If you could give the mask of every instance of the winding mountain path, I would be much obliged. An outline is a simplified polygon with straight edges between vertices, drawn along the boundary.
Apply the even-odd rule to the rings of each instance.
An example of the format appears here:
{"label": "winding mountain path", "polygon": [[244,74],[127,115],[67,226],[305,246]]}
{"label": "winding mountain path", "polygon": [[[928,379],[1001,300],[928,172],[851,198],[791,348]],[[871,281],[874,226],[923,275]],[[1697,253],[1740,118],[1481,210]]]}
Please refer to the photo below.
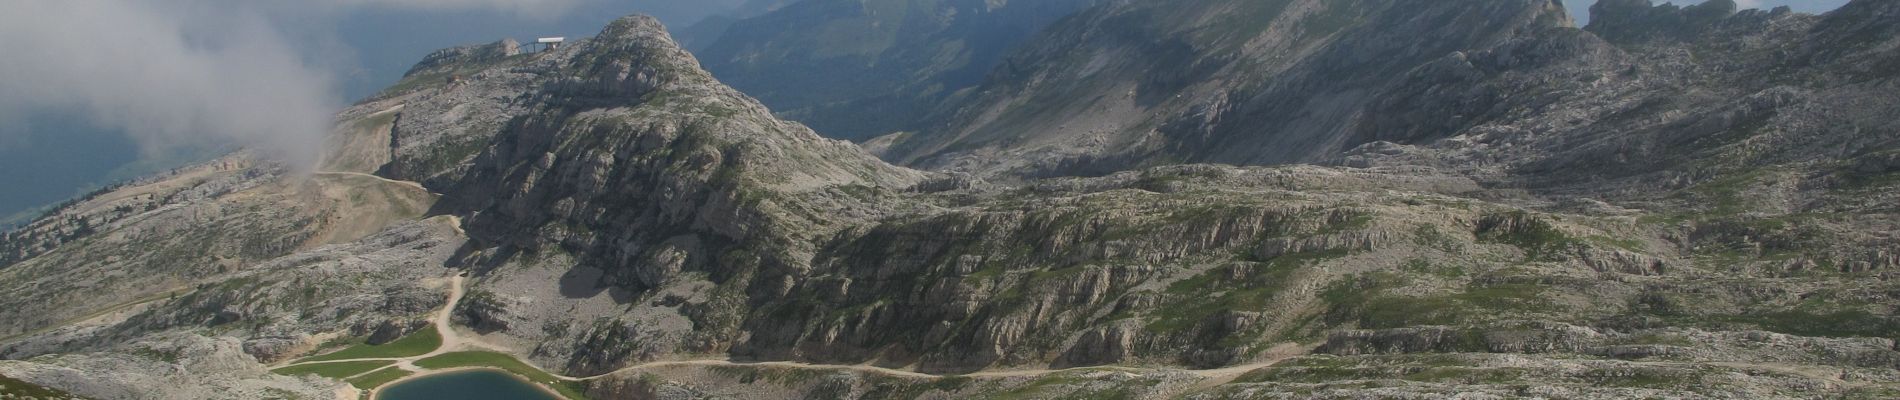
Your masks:
{"label": "winding mountain path", "polygon": [[464,286],[466,278],[459,274],[448,278],[449,293],[448,302],[430,318],[433,327],[441,338],[441,343],[436,349],[424,354],[405,357],[377,357],[298,362],[284,364],[278,367],[369,361],[395,361],[394,366],[411,371],[424,371],[413,364],[416,361],[451,352],[476,348],[491,350],[505,350],[498,347],[463,337],[451,326],[451,318],[454,309],[466,292]]}
{"label": "winding mountain path", "polygon": [[415,188],[424,192],[434,194],[421,184],[413,181],[403,181],[390,179],[377,175],[353,172],[338,172],[321,171],[312,173],[315,175],[324,176],[343,176],[362,177],[374,179],[387,183],[401,185]]}
{"label": "winding mountain path", "polygon": [[[765,367],[848,371],[908,378],[931,379],[951,377],[990,378],[1022,378],[1077,371],[1170,372],[1182,372],[1203,378],[1194,388],[1207,388],[1226,383],[1248,372],[1275,365],[1282,361],[1308,353],[1312,347],[1285,344],[1268,350],[1273,356],[1259,362],[1206,370],[1112,366],[1098,366],[1052,369],[989,370],[962,374],[935,374],[866,365],[832,365],[782,361],[738,361],[727,359],[664,361],[641,364],[598,375],[575,377],[548,372],[551,377],[570,382],[591,380],[630,371],[681,366],[700,366]],[[278,367],[369,361],[395,361],[392,365],[348,377],[355,378],[393,367],[417,373],[433,372],[416,365],[417,361],[456,351],[480,349],[509,354],[508,349],[464,337],[452,327],[453,311],[465,294],[466,274],[460,273],[448,278],[448,300],[430,319],[441,339],[441,345],[426,354],[406,357],[344,359],[287,363]],[[377,175],[348,172],[317,172],[321,174],[369,177],[392,183],[421,188],[419,183],[391,180]],[[460,217],[448,216],[448,221],[458,233],[465,234]]]}
{"label": "winding mountain path", "polygon": [[[1282,346],[1274,349],[1275,356],[1264,361],[1215,369],[1197,370],[1189,369],[1098,366],[1052,369],[996,370],[957,374],[935,374],[866,365],[832,365],[779,361],[754,362],[712,359],[653,362],[632,366],[604,374],[580,377],[549,373],[553,377],[566,381],[586,381],[629,371],[680,366],[702,366],[765,367],[849,371],[909,378],[931,379],[948,377],[999,378],[1035,377],[1057,373],[1092,370],[1105,370],[1137,373],[1144,372],[1176,371],[1191,374],[1204,379],[1196,388],[1218,386],[1251,371],[1272,366],[1282,361],[1305,353],[1307,349],[1296,346]],[[448,302],[431,317],[432,324],[441,338],[442,344],[432,351],[418,356],[378,358],[358,358],[290,363],[282,366],[290,366],[370,361],[394,361],[391,367],[419,373],[430,371],[415,365],[416,361],[451,352],[478,348],[506,352],[504,349],[464,337],[452,327],[451,318],[454,309],[465,294],[465,276],[459,274],[449,278]],[[375,370],[356,375],[367,375]]]}
{"label": "winding mountain path", "polygon": [[755,362],[724,360],[694,360],[654,362],[632,366],[604,374],[582,377],[574,377],[550,373],[557,378],[568,381],[581,381],[595,379],[624,372],[646,369],[680,366],[711,366],[766,367],[805,369],[840,370],[913,378],[924,378],[928,379],[954,377],[983,378],[1002,378],[1033,377],[1066,372],[1097,370],[1121,371],[1134,373],[1168,371],[1184,372],[1205,379],[1230,380],[1253,370],[1272,366],[1292,356],[1274,358],[1267,361],[1206,370],[1112,366],[1093,366],[1056,369],[1036,369],[983,371],[961,374],[934,374],[864,365],[835,365],[777,361]]}

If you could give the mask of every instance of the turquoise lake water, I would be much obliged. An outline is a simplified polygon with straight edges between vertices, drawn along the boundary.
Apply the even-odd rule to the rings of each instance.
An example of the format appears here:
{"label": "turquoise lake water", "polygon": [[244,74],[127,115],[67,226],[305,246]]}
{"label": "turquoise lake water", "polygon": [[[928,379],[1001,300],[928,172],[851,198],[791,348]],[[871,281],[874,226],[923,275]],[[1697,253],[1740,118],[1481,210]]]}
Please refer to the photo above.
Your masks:
{"label": "turquoise lake water", "polygon": [[561,400],[548,394],[532,384],[511,374],[492,370],[472,370],[468,371],[433,375],[403,382],[384,388],[377,396],[377,400],[440,400],[445,399],[468,400]]}

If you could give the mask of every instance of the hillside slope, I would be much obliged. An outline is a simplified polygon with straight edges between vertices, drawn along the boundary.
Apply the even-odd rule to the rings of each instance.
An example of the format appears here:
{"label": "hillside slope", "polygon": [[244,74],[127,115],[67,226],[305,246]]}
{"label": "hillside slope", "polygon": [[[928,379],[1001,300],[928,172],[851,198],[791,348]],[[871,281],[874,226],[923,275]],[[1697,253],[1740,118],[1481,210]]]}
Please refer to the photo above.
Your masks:
{"label": "hillside slope", "polygon": [[1603,2],[1588,29],[1573,28],[1559,6],[1543,0],[1430,2],[1426,5],[1388,1],[1298,1],[1243,2],[1208,0],[1183,8],[1142,1],[1102,7],[1052,27],[1049,34],[1027,45],[968,99],[938,115],[930,128],[895,144],[886,156],[902,164],[996,176],[1094,175],[1147,165],[1193,162],[1269,165],[1287,163],[1363,163],[1381,153],[1408,151],[1396,164],[1445,166],[1513,185],[1549,186],[1632,178],[1644,184],[1680,185],[1752,165],[1874,154],[1893,149],[1892,123],[1873,117],[1893,111],[1890,74],[1879,67],[1895,58],[1888,3],[1859,1],[1826,16],[1756,10],[1737,12],[1733,1],[1711,1],[1688,9],[1626,0]]}

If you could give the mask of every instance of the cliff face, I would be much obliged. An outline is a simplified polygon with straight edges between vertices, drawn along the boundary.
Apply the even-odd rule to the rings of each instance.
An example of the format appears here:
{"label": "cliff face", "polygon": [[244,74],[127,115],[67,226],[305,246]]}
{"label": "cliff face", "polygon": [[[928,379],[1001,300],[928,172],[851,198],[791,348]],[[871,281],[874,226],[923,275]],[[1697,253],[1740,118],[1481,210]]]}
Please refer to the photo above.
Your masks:
{"label": "cliff face", "polygon": [[[812,250],[790,244],[811,241],[848,222],[852,213],[874,215],[880,211],[876,203],[844,195],[849,189],[876,193],[902,189],[919,180],[924,174],[884,164],[848,143],[821,138],[802,126],[777,120],[754,101],[714,81],[651,20],[627,19],[615,22],[593,40],[537,61],[574,74],[545,82],[531,113],[511,123],[508,133],[482,152],[449,192],[447,210],[474,213],[467,223],[479,236],[507,249],[557,247],[591,261],[631,268],[610,268],[612,283],[654,286],[682,271],[643,270],[645,262],[670,251],[696,255],[727,253],[725,246],[768,246],[749,249],[777,264],[796,264]],[[696,257],[681,262],[697,265],[708,263]]]}
{"label": "cliff face", "polygon": [[[534,327],[553,324],[576,326],[560,335],[537,329],[510,329],[504,332],[540,344],[536,353],[572,357],[560,361],[580,372],[600,368],[591,364],[624,364],[636,358],[596,350],[624,345],[602,341],[636,338],[665,352],[719,350],[734,332],[719,320],[738,318],[746,305],[783,292],[778,286],[803,278],[818,243],[840,229],[903,207],[902,202],[881,201],[921,180],[925,174],[889,165],[846,142],[824,139],[800,125],[777,120],[759,103],[713,80],[650,19],[632,17],[615,22],[595,38],[555,53],[537,55],[533,65],[564,72],[542,82],[527,108],[533,110],[513,121],[447,189],[443,211],[470,214],[466,224],[478,244],[465,260],[471,267],[495,273],[476,287],[496,294],[530,292],[476,309],[508,314],[468,316],[491,326]],[[550,311],[602,302],[626,306],[630,299],[656,296],[683,286],[714,290],[721,303],[697,301],[669,310],[570,315]],[[667,328],[668,324],[634,323],[640,317],[690,320],[697,328],[649,338],[620,330]],[[557,279],[513,279],[518,274],[535,274],[546,267],[571,270]],[[533,308],[507,307],[507,300],[530,302]],[[543,294],[520,286],[550,290],[548,298],[529,297]]]}

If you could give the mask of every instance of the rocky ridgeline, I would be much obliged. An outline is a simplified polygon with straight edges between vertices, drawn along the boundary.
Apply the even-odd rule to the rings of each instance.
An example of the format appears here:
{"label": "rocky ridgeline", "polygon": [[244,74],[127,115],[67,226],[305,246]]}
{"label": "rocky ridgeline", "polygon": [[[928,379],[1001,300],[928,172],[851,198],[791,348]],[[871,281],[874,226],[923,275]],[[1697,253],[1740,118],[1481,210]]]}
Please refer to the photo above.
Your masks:
{"label": "rocky ridgeline", "polygon": [[[371,177],[291,174],[271,165],[252,165],[235,156],[230,160],[190,168],[165,177],[112,190],[65,209],[26,228],[7,242],[27,249],[60,243],[30,258],[0,270],[0,277],[19,284],[0,287],[0,313],[8,322],[0,332],[12,336],[81,321],[103,311],[147,302],[206,284],[214,284],[258,263],[321,245],[351,241],[380,231],[394,222],[416,219],[435,201],[433,196],[417,188],[386,182]],[[74,235],[65,227],[86,226],[88,235]]]}
{"label": "rocky ridgeline", "polygon": [[[59,206],[31,224],[4,233],[0,240],[0,269],[57,249],[64,244],[86,238],[100,232],[112,230],[123,221],[168,206],[212,198],[253,187],[279,172],[266,169],[253,169],[246,158],[232,157],[192,166],[102,189]],[[125,191],[119,189],[145,187],[149,190]],[[159,184],[174,180],[179,182],[168,184]]]}
{"label": "rocky ridgeline", "polygon": [[530,54],[522,54],[511,40],[486,45],[458,47],[439,51],[415,67],[399,82],[371,100],[363,102],[343,112],[343,125],[372,124],[381,129],[345,133],[347,146],[332,145],[331,154],[378,154],[382,155],[344,170],[377,174],[395,179],[420,182],[436,187],[459,175],[483,147],[506,129],[513,119],[529,111],[524,98],[549,79],[556,69]]}
{"label": "rocky ridgeline", "polygon": [[[290,223],[312,217],[300,209],[276,207],[276,202],[287,198],[235,200],[233,194],[246,191],[273,191],[264,187],[278,174],[267,169],[227,168],[225,163],[212,163],[141,184],[124,186],[66,207],[7,236],[6,245],[27,257],[0,270],[9,282],[22,283],[1,288],[6,294],[4,314],[10,322],[1,332],[10,335],[52,326],[105,307],[158,293],[205,275],[227,273],[244,264],[288,253],[318,233]],[[225,236],[207,227],[248,231],[246,236]],[[281,220],[266,222],[255,217],[272,214]]]}
{"label": "rocky ridgeline", "polygon": [[263,365],[310,353],[337,339],[364,338],[371,343],[383,343],[428,326],[428,314],[443,306],[443,282],[452,271],[442,267],[464,240],[444,217],[403,224],[353,243],[324,247],[254,265],[228,277],[152,303],[5,344],[0,351],[8,361],[0,361],[0,374],[61,389],[86,398],[332,398],[340,384],[316,377],[289,377],[269,373]]}
{"label": "rocky ridgeline", "polygon": [[236,339],[175,333],[144,336],[134,341],[98,348],[96,352],[44,356],[28,361],[0,361],[0,374],[61,390],[80,398],[96,399],[189,398],[334,398],[336,391],[333,382],[317,377],[292,377],[273,374],[244,352]]}
{"label": "rocky ridgeline", "polygon": [[511,38],[489,44],[474,46],[460,46],[438,50],[427,55],[404,74],[405,78],[415,77],[419,75],[459,70],[468,65],[492,64],[521,54],[520,44]]}

